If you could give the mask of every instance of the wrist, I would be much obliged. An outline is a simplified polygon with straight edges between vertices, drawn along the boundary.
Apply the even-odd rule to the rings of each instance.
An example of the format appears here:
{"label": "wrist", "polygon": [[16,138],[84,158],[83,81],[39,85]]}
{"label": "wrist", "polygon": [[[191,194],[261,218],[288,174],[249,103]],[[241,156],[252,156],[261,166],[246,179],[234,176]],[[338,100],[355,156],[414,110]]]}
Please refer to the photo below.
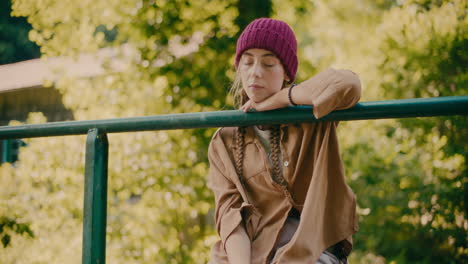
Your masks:
{"label": "wrist", "polygon": [[285,88],[280,91],[281,95],[280,97],[281,101],[281,103],[283,106],[284,107],[291,106],[289,100],[288,96],[289,90],[289,88]]}
{"label": "wrist", "polygon": [[296,106],[298,105],[294,99],[293,101],[293,89],[296,85],[297,84],[292,84],[287,90],[287,95],[288,103],[287,101],[288,106]]}

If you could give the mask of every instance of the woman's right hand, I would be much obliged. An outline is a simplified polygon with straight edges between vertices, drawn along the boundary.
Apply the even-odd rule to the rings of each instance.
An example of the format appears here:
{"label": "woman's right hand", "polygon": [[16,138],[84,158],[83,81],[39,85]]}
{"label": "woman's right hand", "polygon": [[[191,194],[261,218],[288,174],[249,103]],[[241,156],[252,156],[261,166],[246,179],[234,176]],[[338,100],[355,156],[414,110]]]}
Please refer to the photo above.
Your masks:
{"label": "woman's right hand", "polygon": [[251,259],[251,243],[249,238],[243,226],[239,224],[234,230],[227,239],[225,243],[225,247],[228,258],[230,264],[249,264]]}
{"label": "woman's right hand", "polygon": [[251,109],[253,109],[257,111],[265,111],[277,109],[282,108],[289,106],[288,91],[289,88],[286,88],[279,91],[262,101],[256,103],[249,99],[241,108],[242,111],[247,112]]}

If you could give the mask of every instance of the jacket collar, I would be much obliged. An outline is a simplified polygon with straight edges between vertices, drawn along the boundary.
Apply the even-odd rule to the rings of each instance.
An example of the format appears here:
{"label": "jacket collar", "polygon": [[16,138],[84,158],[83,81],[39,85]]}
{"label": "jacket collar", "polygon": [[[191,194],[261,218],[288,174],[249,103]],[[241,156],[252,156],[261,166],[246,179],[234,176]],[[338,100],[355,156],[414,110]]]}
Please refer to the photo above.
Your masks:
{"label": "jacket collar", "polygon": [[[257,141],[258,139],[256,133],[253,126],[249,126],[251,127],[246,127],[245,142],[245,144],[254,143],[256,139]],[[288,128],[288,124],[282,124],[280,125],[281,135],[282,141],[286,141],[288,136],[288,132],[287,134]],[[235,145],[235,135],[233,138],[233,142]]]}

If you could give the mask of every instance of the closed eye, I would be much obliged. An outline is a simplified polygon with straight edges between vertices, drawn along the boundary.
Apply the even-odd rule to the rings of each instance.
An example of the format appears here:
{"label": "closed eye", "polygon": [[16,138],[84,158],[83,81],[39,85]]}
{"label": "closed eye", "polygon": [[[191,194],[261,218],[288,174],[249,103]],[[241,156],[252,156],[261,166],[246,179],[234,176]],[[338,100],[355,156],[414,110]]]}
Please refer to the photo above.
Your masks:
{"label": "closed eye", "polygon": [[254,62],[254,60],[250,58],[247,57],[247,58],[242,59],[242,64],[247,65],[252,65]]}
{"label": "closed eye", "polygon": [[262,60],[262,65],[264,65],[266,67],[272,67],[276,66],[279,62],[279,60],[275,57],[267,56],[269,57],[267,57],[263,59]]}

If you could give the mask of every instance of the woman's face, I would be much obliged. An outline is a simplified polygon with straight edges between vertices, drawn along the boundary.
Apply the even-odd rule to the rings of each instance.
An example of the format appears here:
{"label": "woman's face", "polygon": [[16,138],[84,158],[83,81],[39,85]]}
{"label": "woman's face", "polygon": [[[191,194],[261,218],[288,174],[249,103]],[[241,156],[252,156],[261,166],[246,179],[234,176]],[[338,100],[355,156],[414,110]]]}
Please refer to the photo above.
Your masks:
{"label": "woman's face", "polygon": [[274,53],[264,49],[250,49],[245,51],[242,55],[238,66],[241,78],[243,88],[249,98],[250,99],[257,103],[264,100],[282,89],[284,81],[289,81],[281,62]]}

